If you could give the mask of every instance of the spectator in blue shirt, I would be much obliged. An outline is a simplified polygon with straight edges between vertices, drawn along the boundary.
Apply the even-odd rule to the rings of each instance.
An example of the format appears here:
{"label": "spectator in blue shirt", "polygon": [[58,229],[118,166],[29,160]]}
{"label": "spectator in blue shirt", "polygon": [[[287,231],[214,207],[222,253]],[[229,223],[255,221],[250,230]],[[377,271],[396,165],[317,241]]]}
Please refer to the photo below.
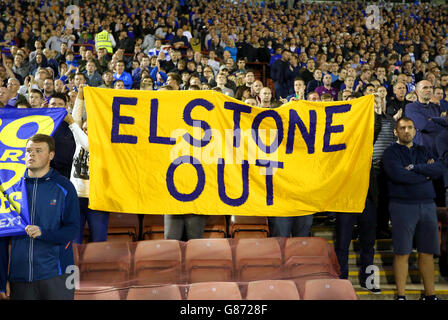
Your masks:
{"label": "spectator in blue shirt", "polygon": [[123,82],[126,89],[131,89],[132,85],[132,78],[131,74],[125,71],[125,62],[122,60],[121,60],[117,62],[116,67],[116,71],[113,76],[115,81],[118,80],[124,81]]}

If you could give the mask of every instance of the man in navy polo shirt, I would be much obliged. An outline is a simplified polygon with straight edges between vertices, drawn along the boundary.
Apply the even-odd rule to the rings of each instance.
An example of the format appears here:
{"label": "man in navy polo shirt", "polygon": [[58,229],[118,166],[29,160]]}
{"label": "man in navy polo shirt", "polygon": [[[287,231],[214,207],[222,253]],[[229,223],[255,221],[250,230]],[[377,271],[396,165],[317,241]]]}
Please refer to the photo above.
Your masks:
{"label": "man in navy polo shirt", "polygon": [[413,238],[415,237],[418,254],[418,266],[423,279],[425,293],[424,300],[438,300],[434,293],[434,267],[433,254],[440,255],[436,206],[434,200],[436,196],[432,180],[440,177],[446,169],[442,162],[436,161],[430,152],[424,147],[413,142],[416,132],[413,120],[409,118],[403,117],[397,121],[394,131],[398,141],[386,149],[383,155],[384,168],[388,177],[388,189],[390,200],[389,206],[392,225],[392,236],[394,251],[394,270],[397,289],[397,300],[405,300],[405,288],[408,271],[408,259],[413,247]]}
{"label": "man in navy polo shirt", "polygon": [[418,81],[416,88],[416,92],[418,100],[412,103],[406,104],[405,116],[413,120],[415,125],[416,133],[414,140],[416,144],[426,147],[428,151],[432,153],[433,157],[436,157],[437,153],[435,145],[435,137],[448,125],[446,117],[441,117],[441,113],[440,106],[430,102],[433,95],[433,85],[427,80]]}

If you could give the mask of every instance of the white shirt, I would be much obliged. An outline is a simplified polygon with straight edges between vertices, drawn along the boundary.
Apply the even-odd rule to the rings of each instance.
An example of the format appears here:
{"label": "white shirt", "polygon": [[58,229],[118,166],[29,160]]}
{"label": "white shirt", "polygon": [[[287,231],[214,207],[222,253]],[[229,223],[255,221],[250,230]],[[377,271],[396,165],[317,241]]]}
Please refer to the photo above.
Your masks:
{"label": "white shirt", "polygon": [[74,185],[78,195],[78,197],[87,198],[89,197],[89,179],[84,178],[82,174],[89,174],[89,145],[87,136],[79,126],[78,124],[74,123],[68,126],[73,134],[76,145],[73,161],[70,180]]}

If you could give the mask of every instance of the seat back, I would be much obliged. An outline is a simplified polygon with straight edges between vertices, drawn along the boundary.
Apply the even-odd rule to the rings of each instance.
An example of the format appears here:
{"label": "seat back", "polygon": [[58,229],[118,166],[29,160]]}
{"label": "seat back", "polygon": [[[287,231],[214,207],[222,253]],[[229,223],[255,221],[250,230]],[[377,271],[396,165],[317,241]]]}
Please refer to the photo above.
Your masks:
{"label": "seat back", "polygon": [[187,300],[242,300],[242,296],[237,283],[233,282],[203,282],[199,283],[194,283],[190,285]]}
{"label": "seat back", "polygon": [[232,238],[266,238],[269,234],[269,230],[267,217],[255,216],[247,216],[231,215],[230,222],[229,231]]}
{"label": "seat back", "polygon": [[330,278],[339,276],[339,267],[335,253],[333,248],[325,239],[317,237],[296,237],[294,238],[287,238],[285,242],[284,259],[285,257],[285,268],[291,278],[315,275],[329,275]]}
{"label": "seat back", "polygon": [[296,285],[293,281],[289,280],[262,280],[258,281],[249,282],[247,289],[247,293],[246,300],[299,300],[300,298]]}
{"label": "seat back", "polygon": [[139,240],[139,218],[137,214],[117,213],[110,213],[109,217],[108,232],[108,241],[130,241],[130,242]]}
{"label": "seat back", "polygon": [[205,227],[203,233],[203,238],[226,238],[227,236],[227,228],[226,217],[223,215],[208,215],[206,221]]}
{"label": "seat back", "polygon": [[98,283],[111,283],[127,281],[129,280],[131,260],[130,250],[127,242],[93,242],[85,245],[85,247],[79,262],[81,277],[81,282]]}
{"label": "seat back", "polygon": [[75,291],[75,295],[74,299],[77,300],[121,300],[120,294],[119,290],[113,287],[107,286],[102,287],[90,287],[81,289]]}
{"label": "seat back", "polygon": [[350,281],[345,279],[318,279],[314,280],[309,280],[305,282],[305,287],[304,291],[303,300],[358,300],[356,293]]}
{"label": "seat back", "polygon": [[185,268],[188,279],[186,280],[191,283],[205,281],[230,281],[233,277],[233,264],[231,247],[227,239],[217,239],[192,239],[187,242],[185,254]]}
{"label": "seat back", "polygon": [[182,262],[180,243],[176,240],[145,240],[137,242],[134,258],[134,279],[139,286],[144,284],[177,283],[180,281],[181,271],[181,260]]}
{"label": "seat back", "polygon": [[167,285],[169,286],[149,287],[136,287],[130,288],[127,295],[126,300],[183,300],[178,286],[176,285]]}
{"label": "seat back", "polygon": [[280,245],[276,238],[267,238],[263,239],[238,239],[235,251],[235,270],[240,281],[250,281],[268,279],[277,279],[281,276],[282,260]]}
{"label": "seat back", "polygon": [[317,237],[295,237],[291,238],[287,238],[285,244],[285,262],[292,256],[329,256],[328,247],[328,243],[325,239]]}
{"label": "seat back", "polygon": [[142,238],[145,240],[149,240],[164,239],[164,215],[145,214],[143,218],[142,229]]}

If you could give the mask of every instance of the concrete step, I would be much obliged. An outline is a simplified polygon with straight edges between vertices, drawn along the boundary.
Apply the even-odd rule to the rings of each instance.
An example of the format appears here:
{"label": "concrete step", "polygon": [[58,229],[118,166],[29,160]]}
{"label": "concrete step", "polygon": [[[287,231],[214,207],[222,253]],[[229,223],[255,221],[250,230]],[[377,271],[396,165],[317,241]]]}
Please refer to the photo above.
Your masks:
{"label": "concrete step", "polygon": [[[392,266],[379,266],[379,280],[381,285],[386,284],[395,284],[394,272]],[[406,284],[421,284],[422,282],[419,270],[416,265],[410,265]],[[354,284],[359,284],[359,269],[350,268],[349,271],[349,280]],[[448,281],[440,275],[438,268],[436,266],[434,273],[434,279],[435,283],[448,283]]]}
{"label": "concrete step", "polygon": [[[397,294],[396,290],[396,286],[393,284],[382,284],[380,287],[382,291],[381,294],[373,294],[366,290],[361,288],[358,283],[353,285],[360,300],[394,300]],[[419,300],[421,296],[424,292],[423,284],[408,284],[406,287],[406,298],[409,300]],[[435,293],[440,299],[444,300],[448,300],[448,283],[440,283],[435,285]]]}
{"label": "concrete step", "polygon": [[[375,245],[374,246],[375,252],[384,252],[384,251],[388,252],[392,252],[393,250],[392,240],[390,239],[379,239],[375,241]],[[358,240],[352,240],[350,244],[349,249],[350,251],[359,252],[360,250],[360,241]],[[333,244],[334,246],[334,240],[329,240],[327,239],[329,243]]]}
{"label": "concrete step", "polygon": [[[393,266],[394,254],[392,251],[382,251],[384,252],[379,252],[374,254],[374,264],[380,266],[380,265],[387,266]],[[349,265],[354,267],[360,265],[360,254],[353,251],[349,253]],[[418,258],[418,253],[414,252],[410,254],[409,259],[409,263],[412,264],[417,264]],[[438,259],[434,259],[435,264],[438,264]]]}

